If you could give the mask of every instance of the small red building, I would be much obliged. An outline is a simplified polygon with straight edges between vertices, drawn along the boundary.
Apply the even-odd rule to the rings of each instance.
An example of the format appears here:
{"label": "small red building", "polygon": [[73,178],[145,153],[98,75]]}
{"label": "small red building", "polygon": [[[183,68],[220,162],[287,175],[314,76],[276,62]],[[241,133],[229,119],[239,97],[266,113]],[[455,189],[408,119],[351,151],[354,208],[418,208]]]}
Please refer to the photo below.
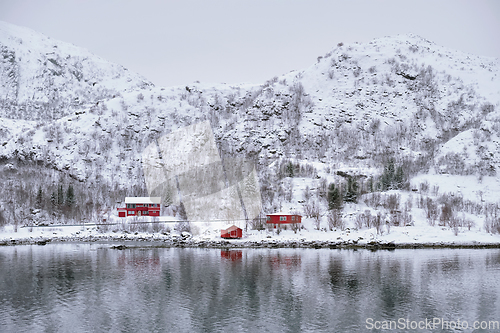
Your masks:
{"label": "small red building", "polygon": [[224,238],[242,238],[242,229],[233,225],[233,226],[230,227],[226,229],[221,229],[221,237]]}
{"label": "small red building", "polygon": [[266,223],[269,227],[271,226],[275,228],[278,226],[285,225],[289,225],[291,226],[296,225],[301,223],[301,215],[292,214],[284,213],[273,213],[271,214],[267,214]]}
{"label": "small red building", "polygon": [[126,197],[125,200],[126,208],[117,208],[119,217],[134,216],[159,216],[161,207],[161,197]]}

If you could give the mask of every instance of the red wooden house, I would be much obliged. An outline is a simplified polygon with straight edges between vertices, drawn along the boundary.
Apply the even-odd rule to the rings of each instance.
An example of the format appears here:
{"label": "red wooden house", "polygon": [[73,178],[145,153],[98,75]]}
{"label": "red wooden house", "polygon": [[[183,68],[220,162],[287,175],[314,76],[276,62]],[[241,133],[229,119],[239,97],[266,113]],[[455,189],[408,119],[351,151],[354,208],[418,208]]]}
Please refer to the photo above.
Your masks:
{"label": "red wooden house", "polygon": [[266,223],[270,228],[271,226],[275,228],[278,226],[285,225],[289,225],[291,226],[296,225],[301,223],[301,215],[292,214],[284,213],[274,213],[270,214],[267,214]]}
{"label": "red wooden house", "polygon": [[126,208],[117,208],[119,217],[134,216],[159,216],[161,207],[161,197],[126,197],[125,200]]}
{"label": "red wooden house", "polygon": [[242,238],[242,229],[233,225],[233,226],[230,227],[226,229],[221,229],[221,237],[224,238]]}

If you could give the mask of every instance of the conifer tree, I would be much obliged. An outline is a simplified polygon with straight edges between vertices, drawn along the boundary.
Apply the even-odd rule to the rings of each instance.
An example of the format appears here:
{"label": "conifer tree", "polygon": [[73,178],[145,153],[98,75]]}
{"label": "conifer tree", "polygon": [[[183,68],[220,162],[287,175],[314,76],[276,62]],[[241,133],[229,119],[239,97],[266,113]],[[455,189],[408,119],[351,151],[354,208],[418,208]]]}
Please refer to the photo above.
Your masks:
{"label": "conifer tree", "polygon": [[357,202],[358,192],[358,184],[355,178],[349,175],[348,179],[346,192],[344,197],[344,201],[347,202]]}
{"label": "conifer tree", "polygon": [[340,195],[338,187],[337,188],[333,182],[329,185],[327,198],[328,200],[328,208],[329,210],[336,209],[341,209],[342,203],[341,195]]}
{"label": "conifer tree", "polygon": [[58,188],[57,195],[57,204],[58,206],[62,206],[64,203],[64,192],[63,187],[61,184]]}
{"label": "conifer tree", "polygon": [[187,213],[185,209],[185,207],[182,201],[181,200],[179,207],[179,216],[183,221],[187,221],[188,220]]}
{"label": "conifer tree", "polygon": [[6,218],[4,216],[3,210],[0,210],[0,226],[4,226],[6,223]]}
{"label": "conifer tree", "polygon": [[42,209],[43,201],[43,192],[41,187],[40,185],[36,197],[35,208],[40,209]]}
{"label": "conifer tree", "polygon": [[402,189],[404,185],[404,174],[402,166],[399,166],[396,171],[394,177],[394,188],[397,189]]}
{"label": "conifer tree", "polygon": [[53,209],[57,207],[58,201],[57,197],[57,193],[55,191],[53,192],[52,193],[50,199],[51,204]]}
{"label": "conifer tree", "polygon": [[294,167],[292,163],[293,162],[289,162],[286,167],[286,176],[289,177],[294,177]]}
{"label": "conifer tree", "polygon": [[404,172],[402,166],[395,167],[395,163],[393,158],[390,158],[384,168],[384,171],[380,178],[380,189],[383,191],[401,189],[404,187],[405,177]]}
{"label": "conifer tree", "polygon": [[368,180],[368,190],[370,193],[374,192],[374,188],[373,179],[371,176]]}
{"label": "conifer tree", "polygon": [[390,158],[384,168],[384,172],[381,177],[381,191],[385,191],[393,189],[394,173],[394,159]]}
{"label": "conifer tree", "polygon": [[167,184],[168,185],[164,185],[165,187],[163,198],[163,205],[167,207],[173,204],[173,198],[172,191],[171,187]]}
{"label": "conifer tree", "polygon": [[66,194],[66,200],[65,202],[66,206],[71,207],[75,204],[75,199],[74,190],[72,185],[69,185]]}

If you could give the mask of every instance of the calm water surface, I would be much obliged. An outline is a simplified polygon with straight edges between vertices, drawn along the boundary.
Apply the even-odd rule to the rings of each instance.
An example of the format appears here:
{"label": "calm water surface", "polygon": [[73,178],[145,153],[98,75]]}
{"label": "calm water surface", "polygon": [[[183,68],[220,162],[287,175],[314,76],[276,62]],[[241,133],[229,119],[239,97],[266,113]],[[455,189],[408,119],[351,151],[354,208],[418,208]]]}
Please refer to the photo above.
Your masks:
{"label": "calm water surface", "polygon": [[[438,249],[385,251],[310,249],[253,249],[235,250],[160,248],[110,249],[110,244],[52,244],[44,246],[0,247],[0,332],[390,332],[386,330],[367,329],[367,318],[381,322],[403,318],[413,321],[437,318],[450,321],[467,320],[469,327],[476,321],[500,321],[500,250]],[[437,332],[448,331],[473,332],[472,328],[462,330],[444,329],[440,326],[432,330],[397,329],[396,332]],[[477,330],[474,332],[487,332],[499,330]]]}

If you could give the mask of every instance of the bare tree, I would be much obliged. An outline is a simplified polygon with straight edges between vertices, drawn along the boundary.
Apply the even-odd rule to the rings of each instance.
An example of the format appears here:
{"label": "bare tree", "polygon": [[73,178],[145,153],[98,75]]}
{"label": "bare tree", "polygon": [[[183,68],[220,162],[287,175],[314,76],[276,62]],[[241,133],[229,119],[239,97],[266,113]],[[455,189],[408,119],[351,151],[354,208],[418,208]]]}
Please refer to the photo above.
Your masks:
{"label": "bare tree", "polygon": [[335,229],[339,229],[343,231],[345,228],[345,222],[342,218],[342,215],[340,210],[334,209],[328,212],[327,218],[330,231],[332,231]]}

